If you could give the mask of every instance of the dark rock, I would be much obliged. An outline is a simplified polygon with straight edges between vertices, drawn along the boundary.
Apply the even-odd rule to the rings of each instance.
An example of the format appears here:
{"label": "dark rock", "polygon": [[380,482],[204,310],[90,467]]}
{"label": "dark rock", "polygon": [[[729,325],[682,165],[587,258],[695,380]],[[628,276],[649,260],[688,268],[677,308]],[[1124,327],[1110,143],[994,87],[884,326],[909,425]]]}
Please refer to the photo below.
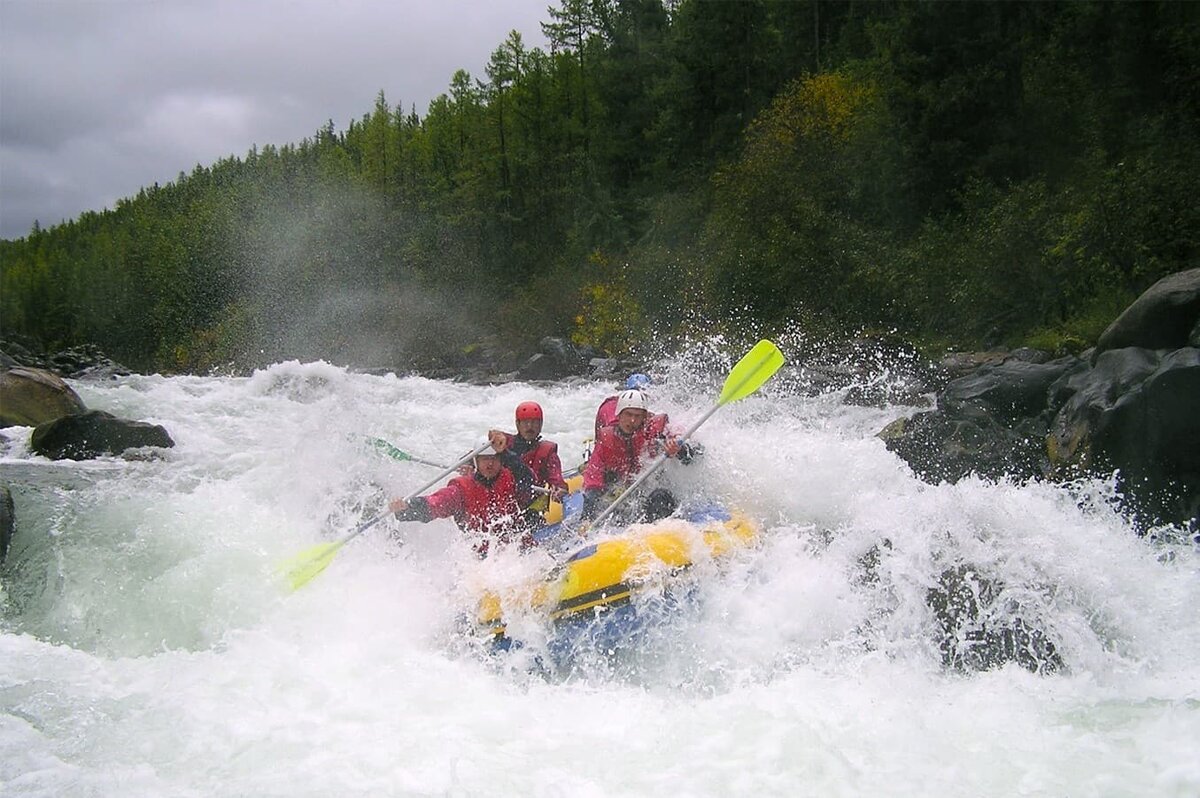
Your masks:
{"label": "dark rock", "polygon": [[1026,347],[1020,347],[1009,352],[1009,360],[1014,360],[1022,362],[1038,364],[1045,363],[1053,359],[1050,353],[1043,350]]}
{"label": "dark rock", "polygon": [[541,351],[533,356],[517,369],[516,374],[517,379],[529,381],[554,380],[585,374],[588,368],[588,361],[573,344],[564,338],[548,337],[542,339],[539,345]]}
{"label": "dark rock", "polygon": [[83,412],[86,408],[81,398],[56,374],[36,368],[16,367],[0,373],[0,427],[13,426],[35,426],[68,415]]}
{"label": "dark rock", "polygon": [[1003,363],[1008,357],[1007,352],[956,352],[945,355],[938,365],[950,381],[972,374],[983,366],[997,366]]}
{"label": "dark rock", "polygon": [[598,377],[611,377],[617,374],[619,366],[619,361],[614,358],[604,358],[594,357],[589,360],[590,375]]}
{"label": "dark rock", "polygon": [[20,341],[10,340],[0,341],[0,364],[14,361],[18,365],[46,370],[67,378],[80,379],[104,379],[132,374],[129,369],[107,357],[95,344],[85,344],[65,349],[51,356],[45,355],[36,339],[22,337]]}
{"label": "dark rock", "polygon": [[1097,354],[1110,350],[1134,347],[1149,349],[1173,349],[1197,345],[1189,342],[1200,320],[1200,267],[1170,275],[1156,282],[1122,313],[1101,335],[1096,346]]}
{"label": "dark rock", "polygon": [[1107,466],[1096,458],[1095,431],[1102,423],[1101,419],[1109,413],[1122,395],[1144,382],[1159,366],[1161,358],[1158,353],[1147,349],[1127,348],[1099,354],[1092,369],[1071,374],[1051,388],[1051,395],[1062,402],[1052,424],[1047,444],[1053,475],[1062,478],[1073,478]]}
{"label": "dark rock", "polygon": [[88,459],[107,454],[119,454],[128,449],[146,446],[166,448],[174,447],[174,442],[162,426],[121,419],[103,411],[91,411],[69,416],[37,426],[31,437],[30,447],[33,452],[54,459]]}
{"label": "dark rock", "polygon": [[13,498],[9,489],[6,485],[0,485],[0,563],[5,559],[15,528],[15,514]]}
{"label": "dark rock", "polygon": [[1062,670],[1064,664],[1054,644],[1036,622],[1028,619],[1016,591],[1008,591],[1002,583],[984,576],[971,566],[964,565],[942,572],[937,586],[928,590],[926,597],[940,628],[940,649],[944,667],[969,672],[983,671],[1015,663],[1035,673],[1053,673]]}
{"label": "dark rock", "polygon": [[969,403],[958,406],[953,413],[929,411],[895,421],[878,434],[888,449],[906,461],[920,479],[933,483],[956,482],[972,473],[991,480],[1010,476],[1020,479],[1030,479],[1041,475],[1045,467],[1044,443],[1046,424],[1038,418],[1024,419],[1014,425],[1002,424],[984,407]]}
{"label": "dark rock", "polygon": [[538,353],[532,356],[517,372],[520,379],[528,381],[553,380],[567,375],[562,373],[561,365],[552,358],[542,353]]}
{"label": "dark rock", "polygon": [[1070,378],[1062,391],[1071,395],[1054,419],[1047,442],[1052,476],[1070,478],[1084,474],[1119,471],[1119,487],[1127,506],[1143,528],[1162,522],[1196,525],[1200,493],[1200,412],[1196,412],[1200,395],[1200,349],[1187,347],[1166,354],[1146,349],[1128,348],[1100,353],[1093,369]]}
{"label": "dark rock", "polygon": [[1035,363],[1012,359],[997,365],[981,367],[975,374],[954,380],[945,389],[938,399],[939,406],[949,411],[966,403],[980,404],[997,413],[1000,417],[1010,420],[1041,414],[1047,406],[1051,386],[1066,375],[1083,369],[1087,365],[1077,358],[1067,357],[1047,363]]}

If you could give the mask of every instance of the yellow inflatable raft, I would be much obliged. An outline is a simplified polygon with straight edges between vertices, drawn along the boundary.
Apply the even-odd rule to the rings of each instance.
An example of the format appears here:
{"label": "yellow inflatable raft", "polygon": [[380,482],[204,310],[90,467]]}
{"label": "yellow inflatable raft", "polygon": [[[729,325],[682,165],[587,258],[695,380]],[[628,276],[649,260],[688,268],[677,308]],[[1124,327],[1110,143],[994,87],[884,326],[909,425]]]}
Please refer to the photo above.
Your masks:
{"label": "yellow inflatable raft", "polygon": [[478,624],[498,639],[505,636],[507,625],[504,617],[510,613],[544,612],[556,623],[578,618],[584,613],[595,614],[628,602],[640,590],[661,589],[664,582],[687,570],[698,560],[720,559],[755,542],[759,530],[746,516],[710,506],[678,518],[664,519],[652,524],[634,525],[621,534],[581,547],[541,579],[500,592],[488,591],[480,600],[477,617]]}

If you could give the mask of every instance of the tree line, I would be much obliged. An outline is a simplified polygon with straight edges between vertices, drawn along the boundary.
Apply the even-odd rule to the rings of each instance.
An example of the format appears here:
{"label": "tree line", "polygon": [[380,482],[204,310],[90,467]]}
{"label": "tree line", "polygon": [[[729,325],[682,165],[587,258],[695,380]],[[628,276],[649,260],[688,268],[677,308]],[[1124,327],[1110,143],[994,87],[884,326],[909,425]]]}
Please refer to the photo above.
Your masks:
{"label": "tree line", "polygon": [[458,71],[423,116],[379,94],[374,107],[340,131],[332,121],[299,143],[258,146],[68,222],[0,244],[0,336],[33,336],[49,348],[91,342],[135,369],[179,372],[319,357],[359,365],[407,365],[452,358],[467,344],[488,337],[516,347],[555,333],[615,353],[702,332],[887,330],[926,346],[1033,345],[1051,349],[1087,345],[1130,300],[1161,276],[1196,265],[1200,225],[1200,4],[1169,2],[906,2],[902,0],[559,0],[544,23],[549,49],[529,48],[514,31],[495,49],[481,77]]}

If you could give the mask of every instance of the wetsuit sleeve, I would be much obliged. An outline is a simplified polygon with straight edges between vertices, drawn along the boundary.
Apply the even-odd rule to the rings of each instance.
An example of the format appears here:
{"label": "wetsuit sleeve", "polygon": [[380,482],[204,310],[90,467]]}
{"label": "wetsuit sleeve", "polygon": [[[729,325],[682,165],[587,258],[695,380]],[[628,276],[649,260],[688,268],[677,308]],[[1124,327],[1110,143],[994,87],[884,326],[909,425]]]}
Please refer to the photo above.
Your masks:
{"label": "wetsuit sleeve", "polygon": [[394,514],[396,519],[402,521],[415,521],[423,523],[427,523],[435,518],[432,514],[428,501],[425,497],[416,497],[409,503],[407,508]]}
{"label": "wetsuit sleeve", "polygon": [[603,434],[596,438],[594,447],[588,461],[583,470],[583,489],[588,490],[602,490],[606,487],[605,474],[605,465],[606,453],[609,447],[607,435]]}
{"label": "wetsuit sleeve", "polygon": [[524,508],[532,502],[532,486],[534,477],[532,472],[519,456],[510,449],[506,448],[499,456],[502,465],[512,472],[515,484],[514,491],[518,503]]}
{"label": "wetsuit sleeve", "polygon": [[431,518],[445,518],[453,516],[465,510],[465,499],[461,489],[452,480],[448,485],[423,498],[429,508],[429,514]]}

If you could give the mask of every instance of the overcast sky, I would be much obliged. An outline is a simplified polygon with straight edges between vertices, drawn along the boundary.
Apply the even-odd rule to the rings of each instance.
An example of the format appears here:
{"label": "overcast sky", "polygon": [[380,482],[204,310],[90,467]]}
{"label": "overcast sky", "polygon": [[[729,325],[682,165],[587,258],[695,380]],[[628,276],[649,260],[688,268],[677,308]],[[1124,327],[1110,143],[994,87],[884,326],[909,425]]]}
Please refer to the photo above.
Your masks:
{"label": "overcast sky", "polygon": [[338,131],[371,110],[381,88],[392,106],[400,102],[424,116],[431,99],[447,91],[452,73],[461,67],[480,79],[489,56],[512,29],[521,32],[527,47],[546,46],[540,27],[553,0],[0,0],[0,238],[25,236],[36,218],[46,228],[88,210],[101,210],[151,184],[173,181],[179,173],[230,155],[243,157],[252,145],[296,143],[332,119]]}

